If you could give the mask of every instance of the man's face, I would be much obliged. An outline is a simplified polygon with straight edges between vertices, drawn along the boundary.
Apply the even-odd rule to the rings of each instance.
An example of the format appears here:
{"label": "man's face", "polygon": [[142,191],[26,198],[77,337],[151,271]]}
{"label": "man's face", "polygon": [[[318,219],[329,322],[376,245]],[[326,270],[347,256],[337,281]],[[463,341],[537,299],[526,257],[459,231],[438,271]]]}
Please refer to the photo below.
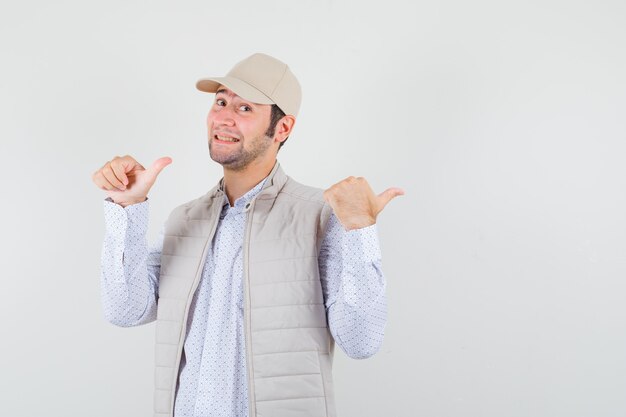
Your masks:
{"label": "man's face", "polygon": [[270,157],[273,139],[264,135],[270,123],[271,105],[256,104],[243,99],[225,87],[221,86],[216,93],[214,102],[207,116],[208,141],[211,158],[225,167],[234,170],[242,170],[253,161],[259,158]]}

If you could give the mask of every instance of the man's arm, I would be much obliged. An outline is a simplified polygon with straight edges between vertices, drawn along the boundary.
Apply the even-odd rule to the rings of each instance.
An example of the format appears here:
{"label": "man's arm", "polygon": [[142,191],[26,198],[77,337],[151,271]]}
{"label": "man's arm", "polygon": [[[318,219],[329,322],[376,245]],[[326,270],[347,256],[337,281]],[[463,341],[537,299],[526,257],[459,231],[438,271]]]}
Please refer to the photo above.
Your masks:
{"label": "man's arm", "polygon": [[387,305],[385,293],[386,285],[380,264],[381,260],[377,234],[375,225],[355,230],[347,231],[340,224],[334,213],[330,219],[321,247],[319,260],[320,274],[330,330],[336,342],[348,356],[357,359],[368,358],[378,351],[383,341],[387,314]]}
{"label": "man's arm", "polygon": [[385,282],[380,265],[380,252],[375,224],[377,217],[386,205],[394,198],[405,193],[401,188],[389,188],[379,195],[375,194],[365,179],[361,177],[348,177],[324,191],[324,198],[333,210],[320,252],[320,271],[330,329],[335,340],[348,355],[354,358],[366,358],[377,352],[382,343],[386,321],[386,311]]}
{"label": "man's arm", "polygon": [[108,321],[116,325],[125,327],[138,325],[150,322],[156,319],[156,304],[161,255],[163,240],[162,233],[156,244],[149,249],[146,243],[146,233],[148,222],[148,201],[123,207],[111,201],[105,200],[104,205],[106,231],[103,246],[101,262],[101,295],[104,314]]}
{"label": "man's arm", "polygon": [[172,162],[170,157],[159,158],[147,169],[132,157],[128,155],[122,157],[116,157],[106,163],[92,175],[93,182],[109,196],[104,202],[106,230],[102,253],[101,293],[105,316],[111,323],[121,326],[131,326],[146,323],[156,319],[156,304],[162,242],[162,235],[157,246],[149,250],[146,245],[145,238],[148,221],[148,210],[147,195],[163,168]]}

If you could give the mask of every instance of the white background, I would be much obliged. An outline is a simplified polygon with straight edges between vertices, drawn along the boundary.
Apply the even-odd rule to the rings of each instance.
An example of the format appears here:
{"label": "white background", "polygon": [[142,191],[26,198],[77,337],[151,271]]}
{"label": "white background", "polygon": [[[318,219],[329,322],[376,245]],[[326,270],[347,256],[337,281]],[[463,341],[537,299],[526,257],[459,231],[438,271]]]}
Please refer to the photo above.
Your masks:
{"label": "white background", "polygon": [[221,177],[221,168],[208,158],[204,121],[212,96],[194,90],[199,77],[225,74],[235,62],[255,52],[267,52],[287,62],[303,84],[304,100],[294,133],[278,156],[287,173],[299,181],[324,188],[349,175],[364,175],[378,192],[389,186],[403,186],[407,195],[392,202],[378,219],[384,267],[388,283],[389,317],[384,346],[373,358],[356,362],[338,351],[334,368],[340,417],[419,416],[427,417],[626,416],[626,140],[626,4],[622,1],[344,1],[327,0],[243,1],[3,1],[0,7],[0,124],[2,200],[0,392],[1,416],[150,416],[152,408],[153,325],[123,330],[103,321],[99,297],[99,259],[103,233],[102,194],[91,182],[91,174],[114,155],[131,154],[146,165],[163,155],[173,157],[151,193],[151,237],[155,237],[171,208],[205,193]]}

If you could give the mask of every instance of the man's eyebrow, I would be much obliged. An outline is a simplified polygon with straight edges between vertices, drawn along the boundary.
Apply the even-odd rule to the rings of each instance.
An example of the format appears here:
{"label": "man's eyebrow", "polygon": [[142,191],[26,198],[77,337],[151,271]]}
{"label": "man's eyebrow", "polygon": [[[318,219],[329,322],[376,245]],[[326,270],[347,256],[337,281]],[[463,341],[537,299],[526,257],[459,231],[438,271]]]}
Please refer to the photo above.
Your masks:
{"label": "man's eyebrow", "polygon": [[246,100],[240,97],[235,94],[229,94],[229,90],[223,88],[218,90],[215,92],[216,98],[218,94],[224,94],[228,96],[232,95],[233,96],[241,98],[239,99],[246,103],[253,107],[256,107],[256,103],[254,103],[248,100]]}

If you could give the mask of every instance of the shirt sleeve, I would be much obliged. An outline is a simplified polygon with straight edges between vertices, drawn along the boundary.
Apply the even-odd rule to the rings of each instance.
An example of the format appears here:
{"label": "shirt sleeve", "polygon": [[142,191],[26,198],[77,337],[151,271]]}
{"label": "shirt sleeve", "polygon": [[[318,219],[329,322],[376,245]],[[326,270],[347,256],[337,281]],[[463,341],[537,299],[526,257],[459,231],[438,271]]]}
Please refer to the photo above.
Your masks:
{"label": "shirt sleeve", "polygon": [[156,304],[160,266],[160,259],[163,242],[163,232],[155,244],[149,247],[146,241],[146,235],[148,223],[148,202],[130,205],[124,208],[108,199],[104,201],[105,233],[101,261],[101,297],[105,318],[115,325],[126,327],[147,323],[156,320]]}
{"label": "shirt sleeve", "polygon": [[334,214],[332,214],[320,249],[319,266],[321,279],[330,331],[336,342],[348,356],[358,359],[370,357],[378,351],[383,341],[387,315],[386,284],[381,267],[381,256],[377,233],[376,225],[349,231],[345,230]]}

